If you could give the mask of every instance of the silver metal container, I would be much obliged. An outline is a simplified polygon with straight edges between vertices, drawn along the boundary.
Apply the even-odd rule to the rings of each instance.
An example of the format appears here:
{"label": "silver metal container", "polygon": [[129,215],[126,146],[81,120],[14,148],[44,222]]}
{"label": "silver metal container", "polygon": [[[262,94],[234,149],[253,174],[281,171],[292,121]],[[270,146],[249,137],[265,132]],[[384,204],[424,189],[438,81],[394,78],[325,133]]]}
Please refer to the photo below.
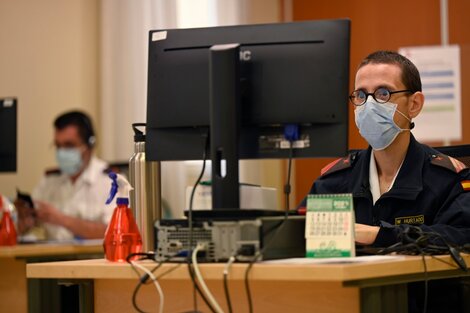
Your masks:
{"label": "silver metal container", "polygon": [[146,123],[134,123],[132,125],[134,132],[134,153],[129,161],[129,179],[133,189],[130,193],[130,204],[134,214],[136,222],[141,234],[143,246],[142,249],[143,252],[153,251],[155,247],[154,234],[154,221],[161,218],[161,183],[160,162],[152,161],[146,161],[145,154],[145,134],[137,127],[145,127]]}

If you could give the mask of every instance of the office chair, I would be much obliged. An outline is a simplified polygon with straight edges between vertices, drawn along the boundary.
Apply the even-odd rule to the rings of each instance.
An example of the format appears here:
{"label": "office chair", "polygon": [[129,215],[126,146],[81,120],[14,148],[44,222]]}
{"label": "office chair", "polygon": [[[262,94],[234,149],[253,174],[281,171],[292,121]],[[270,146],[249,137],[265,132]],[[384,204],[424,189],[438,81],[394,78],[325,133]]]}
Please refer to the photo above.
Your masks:
{"label": "office chair", "polygon": [[[470,168],[470,144],[466,145],[444,146],[438,147],[434,147],[434,150],[435,149],[441,153],[442,153],[459,160],[459,161],[463,162],[466,166]],[[352,149],[348,151],[348,154],[361,151],[363,149]]]}
{"label": "office chair", "polygon": [[442,153],[452,157],[459,160],[464,163],[467,167],[470,167],[470,144],[466,145],[445,146],[441,147],[434,147],[434,150],[435,149]]}

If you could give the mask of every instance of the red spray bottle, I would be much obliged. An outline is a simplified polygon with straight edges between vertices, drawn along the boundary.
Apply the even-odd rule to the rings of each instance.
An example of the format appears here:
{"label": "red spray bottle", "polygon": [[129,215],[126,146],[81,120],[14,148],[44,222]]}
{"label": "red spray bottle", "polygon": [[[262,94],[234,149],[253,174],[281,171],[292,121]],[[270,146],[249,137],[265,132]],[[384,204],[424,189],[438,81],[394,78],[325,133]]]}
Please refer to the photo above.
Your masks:
{"label": "red spray bottle", "polygon": [[131,188],[129,183],[121,175],[111,172],[108,176],[113,180],[112,184],[110,194],[105,204],[111,203],[117,193],[119,195],[116,200],[117,205],[115,209],[110,222],[106,230],[103,244],[106,259],[115,262],[125,262],[129,254],[134,253],[142,252],[142,239],[133,215],[131,210],[128,205],[129,204],[128,193]]}

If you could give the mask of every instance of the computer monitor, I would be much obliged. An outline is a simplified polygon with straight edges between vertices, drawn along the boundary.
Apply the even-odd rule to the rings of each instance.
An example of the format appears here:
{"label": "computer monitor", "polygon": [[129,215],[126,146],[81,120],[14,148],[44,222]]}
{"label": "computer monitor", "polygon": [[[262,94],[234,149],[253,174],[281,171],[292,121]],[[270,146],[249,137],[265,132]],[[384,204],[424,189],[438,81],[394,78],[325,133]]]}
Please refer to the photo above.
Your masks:
{"label": "computer monitor", "polygon": [[[301,22],[150,31],[149,43],[147,119],[146,156],[148,160],[156,161],[201,159],[204,151],[204,139],[210,132],[211,146],[209,153],[213,162],[218,160],[216,154],[222,150],[220,158],[228,160],[233,150],[237,159],[287,158],[291,155],[289,141],[285,139],[285,125],[293,125],[299,129],[299,137],[293,144],[292,157],[296,158],[340,156],[346,154],[348,146],[348,108],[350,20],[321,20]],[[238,165],[227,164],[227,174],[223,177],[212,177],[214,199],[214,188],[226,181],[232,181],[222,197],[229,200],[219,206],[223,208],[236,206],[236,199],[230,199],[238,187]],[[222,138],[223,150],[212,141],[220,135],[230,138]],[[232,165],[236,167],[234,172],[230,169]]]}
{"label": "computer monitor", "polygon": [[16,172],[17,168],[17,100],[14,98],[4,98],[0,100],[0,172]]}

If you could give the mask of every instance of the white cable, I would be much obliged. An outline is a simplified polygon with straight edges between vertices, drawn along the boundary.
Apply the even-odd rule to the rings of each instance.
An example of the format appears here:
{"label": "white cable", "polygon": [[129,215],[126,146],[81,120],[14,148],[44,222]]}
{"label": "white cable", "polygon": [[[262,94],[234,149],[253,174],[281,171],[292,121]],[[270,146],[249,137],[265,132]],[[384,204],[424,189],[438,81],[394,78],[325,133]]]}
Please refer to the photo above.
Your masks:
{"label": "white cable", "polygon": [[147,274],[152,280],[159,294],[160,299],[159,306],[159,313],[163,313],[164,303],[164,295],[161,287],[157,279],[150,270],[149,270],[142,265],[138,263],[135,261],[131,261],[132,266],[134,266],[138,268]]}
{"label": "white cable", "polygon": [[232,264],[235,260],[235,257],[233,256],[231,256],[226,264],[224,268],[223,274],[226,275],[230,274],[229,273],[229,270]]}
{"label": "white cable", "polygon": [[220,306],[210,291],[205,283],[199,270],[198,264],[197,261],[197,254],[203,247],[202,245],[198,244],[196,248],[193,250],[192,257],[192,262],[194,266],[195,275],[208,299],[214,308],[217,313],[224,313]]}

